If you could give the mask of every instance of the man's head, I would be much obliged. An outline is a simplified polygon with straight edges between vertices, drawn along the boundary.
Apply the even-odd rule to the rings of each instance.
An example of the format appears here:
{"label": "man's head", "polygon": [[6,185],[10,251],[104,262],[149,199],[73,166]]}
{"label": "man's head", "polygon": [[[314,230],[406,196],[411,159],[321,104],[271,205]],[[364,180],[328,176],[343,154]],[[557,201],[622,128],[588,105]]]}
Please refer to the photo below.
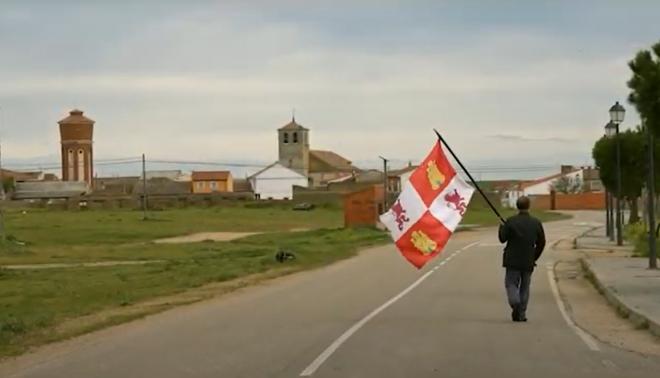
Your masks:
{"label": "man's head", "polygon": [[517,209],[521,211],[528,211],[530,207],[530,200],[528,197],[524,196],[523,196],[519,198],[518,199],[516,203]]}

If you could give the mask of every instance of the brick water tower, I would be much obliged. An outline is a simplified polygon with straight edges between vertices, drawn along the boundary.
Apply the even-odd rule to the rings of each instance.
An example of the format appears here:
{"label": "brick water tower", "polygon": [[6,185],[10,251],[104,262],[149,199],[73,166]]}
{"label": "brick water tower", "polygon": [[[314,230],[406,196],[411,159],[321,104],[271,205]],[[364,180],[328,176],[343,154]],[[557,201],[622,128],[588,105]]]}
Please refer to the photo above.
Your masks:
{"label": "brick water tower", "polygon": [[86,182],[89,187],[92,187],[93,175],[93,128],[95,121],[83,116],[83,111],[75,109],[70,112],[69,116],[58,122],[60,128],[61,142],[62,170],[62,181],[73,181]]}

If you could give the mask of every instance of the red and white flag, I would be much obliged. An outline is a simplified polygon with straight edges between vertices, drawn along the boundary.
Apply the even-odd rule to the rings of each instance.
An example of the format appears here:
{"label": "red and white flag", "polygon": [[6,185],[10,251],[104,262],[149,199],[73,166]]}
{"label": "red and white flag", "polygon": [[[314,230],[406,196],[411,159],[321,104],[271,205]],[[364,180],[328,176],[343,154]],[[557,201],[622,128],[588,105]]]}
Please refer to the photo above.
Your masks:
{"label": "red and white flag", "polygon": [[460,177],[446,157],[439,141],[423,162],[412,174],[409,181],[403,184],[401,193],[389,211],[381,215],[380,219],[390,232],[401,254],[411,263],[418,268],[422,268],[426,263],[441,253],[448,240],[464,216],[473,193],[474,189]]}

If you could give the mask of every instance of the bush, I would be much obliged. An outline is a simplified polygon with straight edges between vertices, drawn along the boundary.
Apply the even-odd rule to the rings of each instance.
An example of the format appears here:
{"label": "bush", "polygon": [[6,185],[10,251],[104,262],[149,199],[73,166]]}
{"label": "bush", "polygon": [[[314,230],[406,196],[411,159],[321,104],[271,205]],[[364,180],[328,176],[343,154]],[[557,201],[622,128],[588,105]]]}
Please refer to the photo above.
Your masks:
{"label": "bush", "polygon": [[[633,255],[637,257],[649,257],[648,235],[648,231],[646,229],[646,225],[640,222],[641,223],[630,224],[625,226],[624,231],[624,237],[627,241],[633,245]],[[657,236],[655,241],[658,242]]]}

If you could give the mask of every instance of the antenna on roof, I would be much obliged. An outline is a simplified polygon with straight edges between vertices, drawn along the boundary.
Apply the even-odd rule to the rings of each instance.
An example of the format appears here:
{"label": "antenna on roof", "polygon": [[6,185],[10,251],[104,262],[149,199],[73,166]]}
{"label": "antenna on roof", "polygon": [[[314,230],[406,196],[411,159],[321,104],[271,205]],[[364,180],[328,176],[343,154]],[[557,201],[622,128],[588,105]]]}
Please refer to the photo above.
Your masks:
{"label": "antenna on roof", "polygon": [[295,122],[295,108],[292,108],[292,122],[296,123]]}

